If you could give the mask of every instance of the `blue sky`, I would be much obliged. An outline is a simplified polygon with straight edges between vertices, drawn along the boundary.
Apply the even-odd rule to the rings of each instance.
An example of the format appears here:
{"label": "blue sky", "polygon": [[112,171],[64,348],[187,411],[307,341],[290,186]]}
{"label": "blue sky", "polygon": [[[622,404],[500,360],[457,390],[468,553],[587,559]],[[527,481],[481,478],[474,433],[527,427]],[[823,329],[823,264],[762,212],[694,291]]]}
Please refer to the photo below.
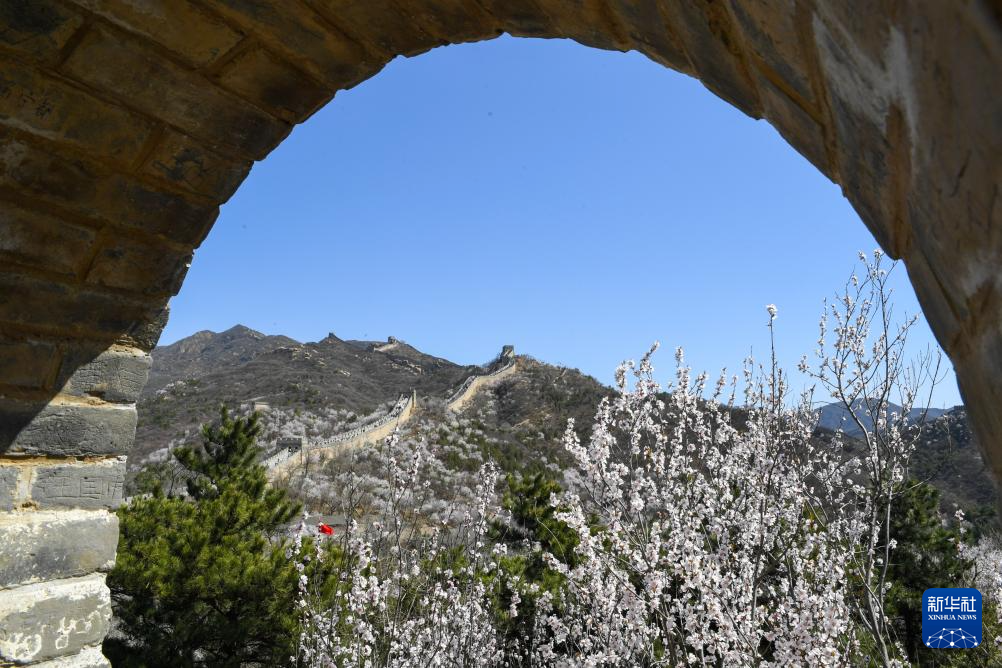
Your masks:
{"label": "blue sky", "polygon": [[[503,39],[442,48],[412,59],[396,59],[374,78],[337,96],[255,168],[223,212],[195,258],[160,342],[164,345],[203,329],[221,331],[237,323],[309,342],[334,331],[341,338],[383,339],[392,334],[427,352],[462,363],[486,362],[507,342],[544,361],[575,367],[609,383],[620,360],[641,355],[655,338],[665,347],[659,366],[666,374],[672,367],[671,348],[682,345],[692,366],[701,369],[737,368],[750,351],[762,358],[768,349],[766,303],[778,305],[777,334],[782,361],[791,368],[814,345],[822,299],[843,284],[855,267],[857,252],[877,245],[837,187],[792,149],[766,122],[751,120],[686,76],[665,69],[640,55],[603,52],[562,40]],[[898,312],[919,312],[903,267],[896,268],[895,301]],[[936,407],[960,403],[952,373],[934,397]],[[923,322],[913,338],[916,350],[935,341]]]}

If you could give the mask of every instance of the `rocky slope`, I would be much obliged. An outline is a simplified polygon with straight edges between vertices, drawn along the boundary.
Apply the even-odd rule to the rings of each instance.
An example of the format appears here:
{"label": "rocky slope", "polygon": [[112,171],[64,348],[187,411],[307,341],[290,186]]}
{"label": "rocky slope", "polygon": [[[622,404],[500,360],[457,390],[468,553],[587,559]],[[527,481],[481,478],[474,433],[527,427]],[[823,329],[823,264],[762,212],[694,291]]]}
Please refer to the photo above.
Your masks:
{"label": "rocky slope", "polygon": [[[151,381],[140,399],[136,445],[128,462],[133,471],[169,445],[196,438],[199,426],[215,417],[222,404],[233,410],[249,410],[256,405],[264,410],[265,448],[278,435],[326,436],[380,414],[401,395],[415,390],[422,400],[445,399],[470,375],[485,373],[484,366],[460,365],[422,352],[395,338],[386,342],[344,341],[332,334],[315,343],[301,343],[287,337],[265,335],[240,325],[221,333],[201,332],[175,343],[154,349]],[[574,382],[588,387],[593,394],[605,391],[597,381],[573,371]],[[591,413],[597,400],[589,399],[587,412]]]}
{"label": "rocky slope", "polygon": [[301,345],[296,341],[286,336],[268,336],[241,325],[237,325],[221,333],[203,330],[167,346],[158,346],[153,352],[154,361],[147,384],[144,390],[144,396],[153,395],[169,383],[181,379],[202,377],[212,372],[241,365],[260,355],[281,348]]}

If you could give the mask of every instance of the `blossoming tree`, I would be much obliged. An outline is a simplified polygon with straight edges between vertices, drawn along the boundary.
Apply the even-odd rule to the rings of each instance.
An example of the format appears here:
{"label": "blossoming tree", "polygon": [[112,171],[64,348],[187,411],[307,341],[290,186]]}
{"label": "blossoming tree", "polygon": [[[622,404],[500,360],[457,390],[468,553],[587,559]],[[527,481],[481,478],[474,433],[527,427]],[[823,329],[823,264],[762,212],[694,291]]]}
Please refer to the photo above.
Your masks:
{"label": "blossoming tree", "polygon": [[[509,545],[490,541],[488,528],[505,522],[497,501],[497,469],[489,463],[482,469],[473,506],[434,523],[422,518],[422,461],[432,453],[418,446],[404,466],[387,447],[392,493],[379,514],[352,518],[344,532],[325,542],[326,554],[295,552],[305,574],[311,560],[326,559],[338,570],[336,591],[320,592],[303,576],[299,604],[304,625],[296,660],[304,666],[787,666],[900,665],[909,660],[887,607],[896,550],[895,519],[910,491],[909,463],[922,429],[914,413],[921,388],[938,380],[938,359],[928,355],[908,364],[903,348],[914,319],[895,326],[882,256],[876,254],[823,315],[815,364],[800,363],[814,387],[794,396],[773,352],[768,367],[745,362],[743,379],[692,374],[679,348],[673,382],[664,388],[655,381],[651,350],[640,361],[619,367],[615,395],[600,402],[590,435],[582,439],[571,420],[563,442],[575,463],[545,517],[556,533],[573,535],[559,555],[544,540],[527,541],[522,548],[559,576],[544,588],[504,566]],[[958,587],[978,580],[993,611],[1002,611],[1000,551],[987,544],[972,549],[957,540]],[[813,399],[816,389],[842,403],[861,436],[819,432]],[[998,648],[987,647],[962,658],[986,666],[999,659]],[[528,625],[533,631],[513,642],[501,631]],[[768,305],[770,334],[779,310]],[[498,609],[497,591],[504,591],[505,609]],[[517,627],[511,620],[529,614]]]}

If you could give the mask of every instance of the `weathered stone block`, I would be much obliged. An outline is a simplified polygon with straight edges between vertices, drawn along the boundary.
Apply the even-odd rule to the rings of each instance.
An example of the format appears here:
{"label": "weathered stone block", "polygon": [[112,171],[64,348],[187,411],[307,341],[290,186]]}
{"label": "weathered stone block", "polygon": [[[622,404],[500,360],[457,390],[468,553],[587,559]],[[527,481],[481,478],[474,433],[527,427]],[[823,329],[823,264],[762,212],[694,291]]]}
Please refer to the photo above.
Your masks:
{"label": "weathered stone block", "polygon": [[60,328],[68,332],[80,332],[107,335],[111,340],[131,330],[139,323],[155,322],[162,307],[163,300],[137,301],[121,296],[69,285],[23,276],[0,273],[0,320],[24,325]]}
{"label": "weathered stone block", "polygon": [[[91,28],[61,68],[69,76],[120,97],[150,116],[170,122],[195,136],[224,144],[234,151],[260,160],[289,133],[291,126],[222,91],[208,80],[178,66],[145,48],[136,40],[98,28]],[[127,62],[129,67],[109,67],[107,63]]]}
{"label": "weathered stone block", "polygon": [[349,88],[379,71],[389,59],[384,56],[369,53],[360,45],[314,15],[288,3],[261,2],[257,0],[219,0],[213,7],[243,29],[256,35],[272,49],[301,65],[334,90]]}
{"label": "weathered stone block", "polygon": [[961,344],[964,337],[962,317],[968,315],[962,304],[950,300],[951,295],[945,294],[941,286],[943,280],[919,247],[906,259],[905,264],[910,281],[915,287],[915,292],[925,318],[929,321],[940,344],[949,355],[956,361],[958,344]]}
{"label": "weathered stone block", "polygon": [[333,97],[334,90],[320,86],[293,66],[273,56],[263,49],[254,49],[240,54],[227,64],[218,77],[223,87],[293,123],[301,122]]}
{"label": "weathered stone block", "polygon": [[175,0],[137,3],[129,0],[72,0],[82,6],[133,32],[138,33],[162,45],[194,67],[200,67],[210,64],[237,44],[242,36],[216,17],[199,9],[186,0]]}
{"label": "weathered stone block", "polygon": [[78,396],[88,396],[97,397],[112,403],[135,403],[147,380],[151,363],[150,355],[138,349],[117,348],[101,351],[81,347],[66,352],[56,385],[63,393]]}
{"label": "weathered stone block", "polygon": [[19,190],[61,204],[71,205],[75,202],[86,202],[93,199],[97,189],[97,174],[79,160],[62,159],[33,147],[22,141],[9,137],[0,142],[0,185]]}
{"label": "weathered stone block", "polygon": [[194,247],[202,242],[219,213],[218,206],[193,202],[173,193],[153,189],[124,176],[113,174],[102,179],[102,186],[99,199],[100,205],[106,212],[118,210],[122,213],[111,222],[122,223],[143,231],[159,235],[173,242]]}
{"label": "weathered stone block", "polygon": [[121,504],[125,477],[125,463],[123,458],[93,463],[81,463],[42,465],[35,468],[30,494],[31,499],[39,509],[60,508],[103,509],[116,507]]}
{"label": "weathered stone block", "polygon": [[423,31],[445,43],[459,43],[493,38],[501,34],[502,30],[498,21],[480,7],[478,3],[471,3],[466,0],[409,0],[400,6],[409,19],[419,24]]}
{"label": "weathered stone block", "polygon": [[49,152],[12,137],[0,139],[0,185],[19,190],[45,201],[67,208],[82,216],[131,227],[168,238],[178,243],[196,245],[202,240],[218,214],[218,206],[192,202],[176,194],[156,190],[128,176],[107,172],[95,164]]}
{"label": "weathered stone block", "polygon": [[355,38],[391,57],[397,55],[412,56],[426,51],[440,44],[438,39],[425,32],[394,6],[391,0],[370,0],[364,3],[346,2],[338,0],[312,0],[312,4],[320,11],[328,15],[337,17],[338,25],[342,26]]}
{"label": "weathered stone block", "polygon": [[[901,248],[895,242],[892,226],[895,213],[895,197],[892,191],[894,177],[906,177],[905,173],[895,175],[890,145],[887,140],[888,120],[891,112],[893,91],[890,82],[883,77],[883,63],[870,61],[865,53],[857,48],[840,30],[831,28],[815,18],[813,25],[819,53],[820,65],[825,78],[834,120],[837,139],[839,169],[843,191],[880,245],[894,257],[900,257]],[[899,150],[908,151],[908,146],[899,146]]]}
{"label": "weathered stone block", "polygon": [[[862,56],[871,60],[879,60],[885,53],[888,41],[891,22],[886,20],[874,20],[875,17],[883,16],[889,7],[886,0],[856,0],[852,3],[830,2],[816,2],[815,14],[817,19],[831,25],[836,25],[852,35],[854,46]],[[937,6],[935,4],[924,7],[925,12],[930,12]],[[944,3],[944,8],[954,3]]]}
{"label": "weathered stone block", "polygon": [[34,404],[0,398],[0,453],[36,455],[69,455],[73,456],[125,454],[131,446],[134,438],[137,418],[134,406],[69,404],[62,403]]}
{"label": "weathered stone block", "polygon": [[143,166],[143,173],[170,181],[188,190],[226,202],[247,175],[252,162],[224,158],[203,142],[173,131],[167,131]]}
{"label": "weathered stone block", "polygon": [[550,18],[544,12],[541,7],[541,3],[534,0],[479,0],[486,10],[497,19],[500,29],[512,35],[526,37],[546,37],[554,34]]}
{"label": "weathered stone block", "polygon": [[739,43],[739,34],[731,21],[726,6],[707,0],[690,0],[686,2],[662,2],[665,16],[679,39],[695,70],[695,74],[707,88],[753,118],[761,117],[761,108],[756,91],[743,63]]}
{"label": "weathered stone block", "polygon": [[730,5],[736,21],[744,37],[744,43],[755,55],[758,60],[778,75],[785,84],[806,100],[813,100],[814,96],[807,66],[810,60],[802,53],[802,44],[811,42],[800,34],[797,22],[797,3],[793,0],[757,0],[753,2],[731,0]]}
{"label": "weathered stone block", "polygon": [[90,249],[95,237],[95,232],[88,228],[68,223],[56,217],[40,212],[29,210],[5,201],[0,208],[0,252],[7,254],[20,263],[42,268],[47,271],[69,275],[75,275],[77,271],[89,257]]}
{"label": "weathered stone block", "polygon": [[[79,511],[56,512],[19,512],[0,516],[0,587],[5,588],[85,575],[99,571],[106,571],[113,567],[118,539],[118,518],[114,513]],[[0,600],[7,593],[0,591]]]}
{"label": "weathered stone block", "polygon": [[0,382],[6,385],[31,389],[38,389],[46,386],[59,359],[56,348],[50,343],[29,340],[25,341],[0,341]]}
{"label": "weathered stone block", "polygon": [[12,466],[0,466],[0,512],[5,511],[9,511],[13,509],[17,495],[17,489],[19,474],[19,469]]}
{"label": "weathered stone block", "polygon": [[[607,0],[575,0],[562,11],[549,13],[548,18],[556,34],[563,35],[585,45],[603,49],[625,51],[631,48],[632,44],[626,37],[618,18],[610,9]],[[653,3],[644,3],[654,8]],[[654,27],[663,29],[662,24]]]}
{"label": "weathered stone block", "polygon": [[111,668],[111,663],[103,656],[100,645],[85,648],[76,654],[61,657],[39,663],[32,664],[31,668]]}
{"label": "weathered stone block", "polygon": [[73,653],[100,642],[109,629],[111,614],[110,598],[104,575],[92,575],[85,577],[25,586],[3,592],[0,601],[0,660],[21,663],[35,662]]}
{"label": "weathered stone block", "polygon": [[160,308],[149,318],[135,322],[124,335],[120,337],[117,343],[127,346],[134,346],[146,352],[150,352],[156,345],[169,317],[169,306],[164,299],[160,304]]}
{"label": "weathered stone block", "polygon": [[124,238],[117,238],[105,242],[94,258],[91,268],[86,277],[86,283],[152,294],[176,294],[190,265],[192,253],[182,253],[167,247]]}
{"label": "weathered stone block", "polygon": [[653,60],[672,69],[692,75],[693,69],[684,51],[671,34],[666,23],[666,18],[656,2],[634,2],[630,0],[611,0],[610,4],[613,8],[634,48]]}
{"label": "weathered stone block", "polygon": [[787,142],[824,174],[831,177],[831,170],[826,151],[824,129],[810,114],[784,92],[763,76],[757,78],[766,117]]}
{"label": "weathered stone block", "polygon": [[885,135],[885,126],[871,120],[847,104],[843,98],[833,95],[832,104],[838,138],[837,144],[839,167],[843,192],[879,244],[894,258],[900,258],[902,249],[895,241],[892,224],[895,208],[895,198],[893,190],[894,167],[891,154],[892,148]]}
{"label": "weathered stone block", "polygon": [[[1002,197],[1002,101],[997,91],[1002,90],[1002,5],[996,2],[994,31],[986,26],[989,3],[933,3],[909,6],[899,29],[893,29],[881,45],[890,78],[907,80],[898,84],[906,134],[910,139],[912,177],[908,191],[911,234],[914,243],[939,270],[942,288],[961,300],[982,301],[989,291],[1002,292]],[[1000,323],[1002,317],[986,314],[981,323]],[[998,403],[985,403],[988,411],[998,411]]]}
{"label": "weathered stone block", "polygon": [[114,106],[53,78],[30,70],[19,63],[0,58],[0,122],[50,140],[65,142],[95,155],[110,159],[119,164],[127,166],[137,158],[152,130],[152,123],[120,107]]}
{"label": "weathered stone block", "polygon": [[5,47],[47,62],[54,62],[59,56],[60,50],[84,21],[81,17],[54,0],[33,0],[29,2],[1,2],[0,7],[0,41]]}

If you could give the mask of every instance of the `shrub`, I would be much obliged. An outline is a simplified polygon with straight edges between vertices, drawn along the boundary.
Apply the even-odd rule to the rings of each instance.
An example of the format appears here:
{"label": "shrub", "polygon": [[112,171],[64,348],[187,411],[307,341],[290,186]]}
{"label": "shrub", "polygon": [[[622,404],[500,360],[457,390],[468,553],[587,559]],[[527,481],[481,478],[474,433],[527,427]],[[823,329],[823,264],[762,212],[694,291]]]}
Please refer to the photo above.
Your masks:
{"label": "shrub", "polygon": [[120,666],[203,666],[282,665],[293,652],[298,620],[293,607],[299,574],[286,555],[288,540],[280,538],[280,530],[299,510],[283,493],[268,487],[263,468],[256,464],[257,416],[233,420],[223,408],[219,423],[203,427],[203,446],[199,449],[180,448],[173,453],[190,476],[188,483],[189,496],[168,496],[157,486],[149,498],[139,498],[118,510],[121,526],[117,564],[108,577],[116,618],[115,630],[105,645],[105,652]]}

